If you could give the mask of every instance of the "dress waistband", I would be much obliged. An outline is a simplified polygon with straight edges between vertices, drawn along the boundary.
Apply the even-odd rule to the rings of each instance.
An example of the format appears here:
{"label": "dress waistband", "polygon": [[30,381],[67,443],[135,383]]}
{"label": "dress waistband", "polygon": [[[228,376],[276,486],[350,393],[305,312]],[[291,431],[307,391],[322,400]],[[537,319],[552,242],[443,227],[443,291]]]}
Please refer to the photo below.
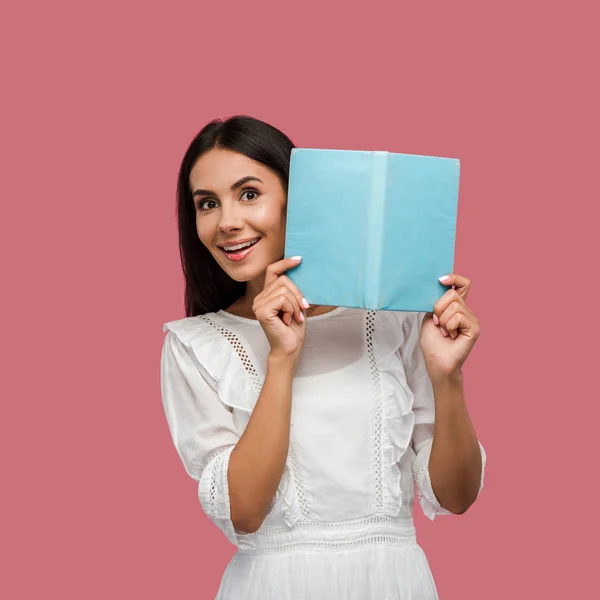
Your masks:
{"label": "dress waistband", "polygon": [[412,517],[396,517],[375,516],[354,521],[336,522],[299,522],[291,528],[284,526],[263,527],[253,534],[244,534],[239,537],[239,554],[263,554],[285,552],[297,550],[312,550],[341,551],[374,544],[409,545],[416,545],[416,533]]}

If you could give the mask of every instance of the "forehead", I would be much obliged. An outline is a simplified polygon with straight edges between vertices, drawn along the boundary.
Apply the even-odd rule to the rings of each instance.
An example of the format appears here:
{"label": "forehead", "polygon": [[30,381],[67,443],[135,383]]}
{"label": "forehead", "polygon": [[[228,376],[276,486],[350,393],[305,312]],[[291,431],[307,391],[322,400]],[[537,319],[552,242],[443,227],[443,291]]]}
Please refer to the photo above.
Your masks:
{"label": "forehead", "polygon": [[276,176],[269,169],[244,155],[230,150],[222,149],[212,149],[200,157],[194,165],[190,173],[190,183],[192,188],[206,188],[210,189],[227,188],[244,176],[257,176],[265,183]]}

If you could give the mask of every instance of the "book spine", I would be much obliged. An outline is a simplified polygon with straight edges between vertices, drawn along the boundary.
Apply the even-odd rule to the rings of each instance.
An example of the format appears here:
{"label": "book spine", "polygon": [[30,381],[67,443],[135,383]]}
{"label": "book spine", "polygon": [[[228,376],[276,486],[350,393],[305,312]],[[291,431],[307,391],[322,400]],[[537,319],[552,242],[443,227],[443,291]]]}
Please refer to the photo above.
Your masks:
{"label": "book spine", "polygon": [[362,270],[363,274],[363,307],[369,309],[378,309],[380,298],[380,275],[382,260],[382,239],[384,227],[384,221],[388,174],[388,152],[373,152],[372,184],[370,198],[367,206],[365,222],[366,231],[365,238],[366,249],[363,258],[365,262]]}

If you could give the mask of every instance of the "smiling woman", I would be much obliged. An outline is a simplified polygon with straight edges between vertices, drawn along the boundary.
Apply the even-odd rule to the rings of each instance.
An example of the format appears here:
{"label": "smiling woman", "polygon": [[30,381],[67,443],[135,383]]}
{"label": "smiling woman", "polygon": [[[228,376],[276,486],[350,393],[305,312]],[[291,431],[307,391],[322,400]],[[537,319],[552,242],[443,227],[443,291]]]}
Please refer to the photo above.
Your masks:
{"label": "smiling woman", "polygon": [[[283,257],[285,222],[286,192],[288,183],[290,155],[294,145],[290,139],[274,127],[252,118],[239,116],[224,122],[214,121],[206,126],[191,143],[182,162],[178,178],[178,218],[181,256],[185,279],[185,309],[187,317],[228,308],[245,294],[248,281],[254,279],[267,255],[273,263]],[[230,254],[224,248],[244,243],[250,240],[260,240],[254,249]]]}
{"label": "smiling woman", "polygon": [[286,192],[280,178],[267,167],[238,152],[223,148],[214,148],[201,156],[191,170],[189,178],[196,209],[196,228],[199,239],[209,251],[216,262],[233,281],[258,283],[262,288],[262,281],[256,281],[264,270],[264,265],[283,259],[286,205]]}
{"label": "smiling woman", "polygon": [[[245,116],[209,123],[193,141],[183,159],[178,182],[178,217],[181,256],[185,279],[185,318],[167,322],[161,361],[161,387],[164,410],[175,448],[188,474],[198,482],[198,496],[205,513],[238,549],[222,578],[216,600],[266,599],[289,600],[421,600],[438,598],[426,556],[417,541],[412,515],[416,482],[419,502],[427,517],[465,512],[483,486],[484,451],[473,432],[463,400],[460,367],[474,342],[473,317],[463,304],[470,282],[453,274],[447,283],[456,285],[436,307],[436,322],[425,314],[311,306],[284,272],[299,265],[302,257],[284,257],[288,174],[293,143],[269,124]],[[454,335],[444,338],[443,326]]]}

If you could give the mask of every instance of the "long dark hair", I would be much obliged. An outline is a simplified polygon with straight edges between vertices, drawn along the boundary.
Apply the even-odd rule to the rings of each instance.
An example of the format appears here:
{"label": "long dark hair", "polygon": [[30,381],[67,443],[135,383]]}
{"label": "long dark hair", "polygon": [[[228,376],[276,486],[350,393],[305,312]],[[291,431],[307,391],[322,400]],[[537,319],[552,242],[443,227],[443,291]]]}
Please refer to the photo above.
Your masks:
{"label": "long dark hair", "polygon": [[284,134],[269,124],[245,115],[237,115],[226,120],[216,119],[207,124],[194,138],[185,154],[178,174],[177,195],[177,209],[180,257],[185,281],[185,315],[189,317],[227,308],[246,293],[246,283],[236,281],[229,277],[198,238],[196,227],[196,213],[189,182],[190,173],[197,160],[206,152],[214,148],[228,149],[242,154],[274,171],[279,177],[283,187],[287,192],[291,151],[295,144]]}

